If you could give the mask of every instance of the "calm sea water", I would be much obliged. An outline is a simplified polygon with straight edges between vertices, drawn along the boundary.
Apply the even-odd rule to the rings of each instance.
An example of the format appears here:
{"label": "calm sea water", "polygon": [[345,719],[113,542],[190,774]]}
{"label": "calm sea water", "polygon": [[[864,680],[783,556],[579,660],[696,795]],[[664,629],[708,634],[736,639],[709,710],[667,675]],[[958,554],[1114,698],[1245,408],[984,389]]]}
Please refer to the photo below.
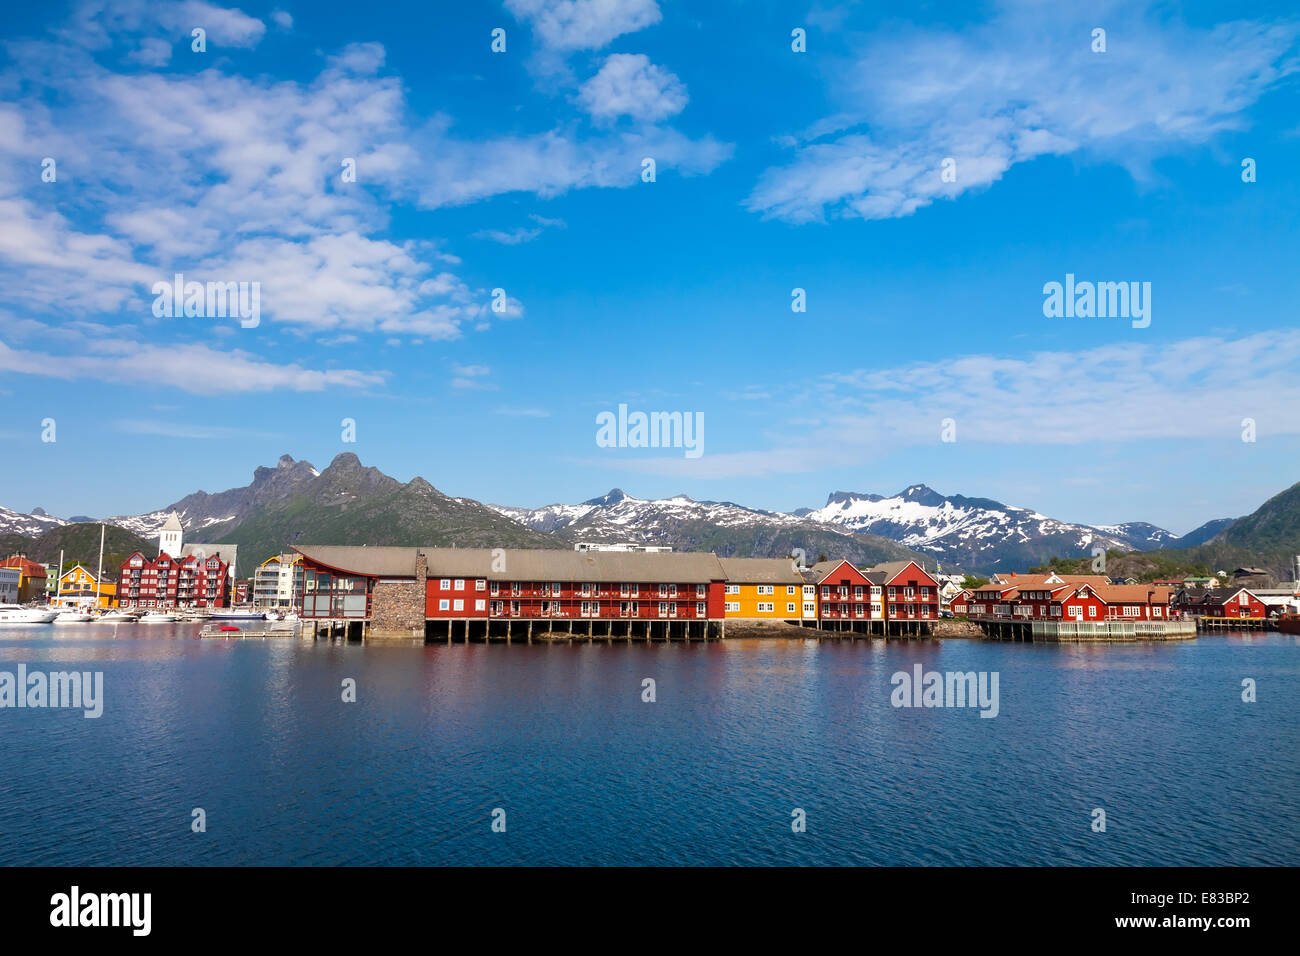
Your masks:
{"label": "calm sea water", "polygon": [[[0,864],[1300,864],[1300,645],[1287,634],[1230,635],[1166,644],[1028,646],[957,640],[920,642],[735,640],[706,644],[368,646],[294,640],[198,641],[193,626],[70,626],[0,630],[0,668],[102,670],[106,710],[97,721],[69,711],[0,709]],[[895,709],[889,677],[918,663],[928,670],[998,672],[1000,714],[983,720],[974,709]],[[191,833],[191,810],[206,810],[207,833]],[[1243,677],[1257,681],[1257,703],[1241,702]],[[357,703],[341,702],[344,678],[356,680]],[[1107,812],[1106,833],[1091,831],[1093,808]],[[641,701],[645,677],[656,680],[657,702]],[[807,832],[791,832],[793,809],[806,812]],[[491,831],[493,809],[505,810],[506,833]]]}

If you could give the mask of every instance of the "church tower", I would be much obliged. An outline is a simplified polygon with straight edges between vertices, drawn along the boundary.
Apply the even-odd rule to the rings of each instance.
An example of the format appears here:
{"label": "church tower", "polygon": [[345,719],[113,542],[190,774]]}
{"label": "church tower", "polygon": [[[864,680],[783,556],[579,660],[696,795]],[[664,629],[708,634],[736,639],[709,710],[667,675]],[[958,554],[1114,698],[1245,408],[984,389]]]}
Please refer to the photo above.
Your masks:
{"label": "church tower", "polygon": [[180,557],[182,544],[183,528],[177,515],[174,511],[169,517],[160,532],[159,539],[159,553],[165,553],[174,558]]}

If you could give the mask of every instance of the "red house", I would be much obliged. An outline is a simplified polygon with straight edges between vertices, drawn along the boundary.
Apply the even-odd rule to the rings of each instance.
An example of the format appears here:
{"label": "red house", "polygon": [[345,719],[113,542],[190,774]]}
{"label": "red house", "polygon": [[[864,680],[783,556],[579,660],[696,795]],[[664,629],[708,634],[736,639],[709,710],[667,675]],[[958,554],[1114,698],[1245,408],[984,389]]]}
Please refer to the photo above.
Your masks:
{"label": "red house", "polygon": [[1267,606],[1247,588],[1229,588],[1203,590],[1185,590],[1178,595],[1175,606],[1184,613],[1191,616],[1239,618],[1267,618]]}
{"label": "red house", "polygon": [[937,620],[939,616],[940,597],[938,581],[914,561],[881,563],[870,570],[884,574],[886,617],[890,620]]}
{"label": "red house", "polygon": [[122,564],[118,587],[117,598],[119,607],[136,608],[225,607],[229,602],[228,564],[216,556],[208,557],[196,552],[180,560],[162,552],[152,561],[137,551]]}
{"label": "red house", "polygon": [[811,569],[816,581],[819,618],[824,621],[883,620],[883,595],[884,575],[864,573],[847,560],[819,562]]}

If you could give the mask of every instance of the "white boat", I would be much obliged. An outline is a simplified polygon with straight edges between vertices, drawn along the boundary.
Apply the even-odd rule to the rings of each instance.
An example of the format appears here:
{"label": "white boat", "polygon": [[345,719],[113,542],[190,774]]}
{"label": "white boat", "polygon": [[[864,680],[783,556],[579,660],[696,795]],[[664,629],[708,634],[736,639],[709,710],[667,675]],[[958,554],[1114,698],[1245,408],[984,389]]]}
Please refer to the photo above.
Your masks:
{"label": "white boat", "polygon": [[136,616],[124,611],[117,610],[115,611],[110,611],[100,616],[98,620],[102,622],[133,622],[137,620]]}
{"label": "white boat", "polygon": [[30,608],[12,604],[0,605],[0,626],[15,625],[44,624],[53,622],[58,615],[58,611],[38,608]]}
{"label": "white boat", "polygon": [[177,619],[175,614],[158,611],[148,611],[139,619],[139,623],[146,624],[175,623]]}
{"label": "white boat", "polygon": [[91,614],[74,610],[66,610],[58,613],[53,623],[58,624],[83,623],[92,622],[95,620],[95,616]]}
{"label": "white boat", "polygon": [[208,615],[208,619],[213,620],[261,620],[265,618],[265,612],[252,608],[241,608],[232,607],[228,608],[213,608]]}

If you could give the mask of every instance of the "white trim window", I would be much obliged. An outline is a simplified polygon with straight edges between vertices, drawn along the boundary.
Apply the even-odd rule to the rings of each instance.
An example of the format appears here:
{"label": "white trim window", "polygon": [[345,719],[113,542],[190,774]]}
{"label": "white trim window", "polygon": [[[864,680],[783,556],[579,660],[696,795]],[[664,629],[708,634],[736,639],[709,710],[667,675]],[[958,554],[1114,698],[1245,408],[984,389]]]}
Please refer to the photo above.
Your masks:
{"label": "white trim window", "polygon": [[448,599],[441,599],[439,602],[439,611],[449,611],[450,603]]}
{"label": "white trim window", "polygon": [[486,585],[486,581],[483,579],[477,579],[475,582],[475,590],[480,592],[485,590]]}
{"label": "white trim window", "polygon": [[451,579],[440,579],[440,590],[446,591],[451,589]]}
{"label": "white trim window", "polygon": [[454,586],[454,590],[459,591],[463,591],[465,588],[465,579],[455,579]]}
{"label": "white trim window", "polygon": [[740,606],[739,602],[725,602],[724,608],[726,613],[738,613],[740,609]]}
{"label": "white trim window", "polygon": [[740,586],[737,584],[726,584],[724,590],[725,594],[730,595],[735,595],[740,593]]}
{"label": "white trim window", "polygon": [[464,610],[464,599],[456,599],[453,603],[453,611],[460,612]]}
{"label": "white trim window", "polygon": [[480,612],[484,611],[486,604],[485,600],[481,599],[476,599],[475,604],[475,611]]}
{"label": "white trim window", "polygon": [[770,602],[759,602],[757,605],[757,609],[758,613],[774,613],[774,603]]}
{"label": "white trim window", "polygon": [[758,585],[756,591],[757,595],[773,595],[775,589],[770,585]]}
{"label": "white trim window", "polygon": [[796,603],[787,603],[787,609],[786,614],[793,614],[797,613],[795,608],[797,607]]}

